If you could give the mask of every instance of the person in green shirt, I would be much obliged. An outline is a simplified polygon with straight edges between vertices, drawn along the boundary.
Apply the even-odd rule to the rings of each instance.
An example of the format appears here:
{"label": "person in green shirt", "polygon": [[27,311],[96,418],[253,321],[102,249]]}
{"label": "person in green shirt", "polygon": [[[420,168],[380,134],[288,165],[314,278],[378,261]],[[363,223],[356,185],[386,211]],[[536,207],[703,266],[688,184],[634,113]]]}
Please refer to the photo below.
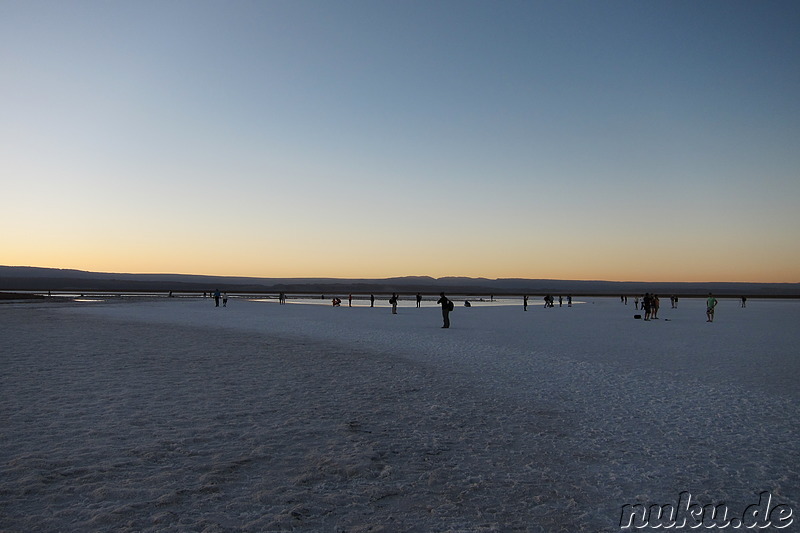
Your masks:
{"label": "person in green shirt", "polygon": [[709,293],[707,301],[707,322],[713,322],[715,308],[718,302],[716,298],[710,293]]}

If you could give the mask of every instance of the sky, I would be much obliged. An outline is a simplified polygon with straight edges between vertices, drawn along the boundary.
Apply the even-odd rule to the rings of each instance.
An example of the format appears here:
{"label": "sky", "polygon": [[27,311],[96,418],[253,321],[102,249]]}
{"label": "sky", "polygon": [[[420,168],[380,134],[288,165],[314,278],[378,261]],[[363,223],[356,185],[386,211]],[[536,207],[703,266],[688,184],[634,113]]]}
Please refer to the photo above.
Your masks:
{"label": "sky", "polygon": [[800,282],[800,1],[690,1],[266,0],[0,1],[0,264],[118,272],[280,277],[378,278],[409,275],[655,281]]}

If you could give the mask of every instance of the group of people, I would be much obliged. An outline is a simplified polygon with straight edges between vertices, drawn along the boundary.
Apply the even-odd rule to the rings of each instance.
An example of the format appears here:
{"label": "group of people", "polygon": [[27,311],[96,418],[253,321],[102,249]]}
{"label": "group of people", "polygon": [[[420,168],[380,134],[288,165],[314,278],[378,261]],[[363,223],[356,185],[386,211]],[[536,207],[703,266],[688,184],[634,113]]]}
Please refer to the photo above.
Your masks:
{"label": "group of people", "polygon": [[[641,309],[644,313],[644,320],[647,321],[659,319],[658,315],[660,306],[660,300],[657,294],[646,293],[641,299],[638,295],[633,298],[637,311],[641,302]],[[441,306],[443,319],[443,328],[450,328],[449,314],[454,308],[454,303],[442,292],[436,303]],[[718,301],[710,292],[706,302],[707,322],[713,322],[715,309]],[[217,289],[212,293],[216,308],[219,307],[221,302],[223,307],[227,307],[228,297],[227,292],[222,292]],[[397,293],[393,293],[388,301],[391,306],[392,314],[397,314],[397,308],[400,297]],[[543,297],[545,308],[555,308],[555,299],[551,294]],[[334,296],[331,301],[334,307],[340,307],[343,300]],[[285,292],[279,292],[279,304],[286,304],[286,296]],[[670,299],[672,309],[677,308],[678,297],[673,295]],[[415,297],[417,309],[421,307],[422,295],[418,292]],[[529,296],[523,295],[523,309],[527,311]],[[370,307],[374,307],[375,295],[370,294]],[[568,306],[572,307],[572,296],[568,294],[567,299]],[[348,305],[352,306],[353,297],[351,293],[348,297]],[[741,297],[742,308],[746,306],[746,296]],[[559,307],[563,306],[563,296],[558,296]],[[627,296],[622,296],[621,301],[627,305]],[[469,301],[465,301],[465,306],[470,307]],[[638,314],[635,318],[642,318]]]}
{"label": "group of people", "polygon": [[[442,306],[443,318],[443,328],[449,328],[450,324],[449,319],[449,312],[453,310],[454,306],[453,302],[446,297],[444,293],[440,293],[440,299],[436,302]],[[223,308],[227,306],[228,297],[227,292],[220,292],[218,289],[213,292],[213,297],[215,302],[215,306],[219,308],[221,300]],[[397,314],[397,307],[399,300],[399,295],[394,292],[389,300],[392,308],[392,314]],[[340,307],[342,303],[341,297],[332,297],[331,302],[333,307]],[[286,294],[283,292],[279,292],[279,303],[282,305],[286,303]],[[417,308],[421,308],[422,294],[416,293],[416,304]],[[370,307],[374,307],[375,298],[374,294],[370,294]],[[348,298],[348,305],[352,307],[353,296],[349,293]]]}
{"label": "group of people", "polygon": [[[437,300],[437,304],[441,305],[443,320],[443,324],[442,328],[446,329],[450,327],[449,313],[454,310],[454,303],[445,296],[444,292],[442,292],[439,299]],[[392,307],[392,314],[397,314],[397,307],[399,296],[394,292],[389,300]],[[416,293],[416,307],[420,309],[421,305],[422,297],[420,293]]]}
{"label": "group of people", "polygon": [[[660,306],[660,298],[655,294],[646,293],[642,299],[642,309],[644,312],[644,320],[646,321],[658,319],[658,314]],[[637,298],[634,300],[638,300],[638,296]]]}
{"label": "group of people", "polygon": [[[449,314],[454,308],[454,303],[442,292],[439,299],[437,300],[437,304],[441,305],[443,318],[443,324],[442,328],[450,328]],[[391,305],[391,310],[392,314],[397,314],[397,308],[400,297],[397,293],[393,293],[387,302]],[[337,297],[332,297],[331,302],[333,307],[341,307],[342,300]],[[422,295],[418,292],[415,297],[417,309],[421,307]],[[370,294],[370,307],[374,307],[375,298],[374,294]],[[352,307],[352,293],[348,297],[348,304]],[[281,299],[285,302],[285,296],[281,292]]]}
{"label": "group of people", "polygon": [[[655,294],[645,293],[641,300],[641,310],[644,311],[644,320],[646,321],[658,319],[658,314],[660,306],[660,298]],[[706,308],[707,322],[713,322],[714,318],[715,309],[719,301],[714,297],[712,293],[709,293],[706,302]],[[670,296],[671,308],[677,308],[678,300],[678,296]],[[639,298],[637,295],[634,300],[637,311],[639,308]],[[746,297],[742,297],[742,307],[744,307],[746,301]]]}
{"label": "group of people", "polygon": [[[391,303],[392,309],[392,314],[397,314],[397,305],[399,300],[399,296],[394,292],[389,300],[390,305]],[[416,308],[421,308],[422,296],[420,293],[417,293],[415,297],[416,303]]]}
{"label": "group of people", "polygon": [[[544,308],[555,308],[553,295],[546,295],[543,299],[545,303]],[[572,296],[568,294],[567,299],[568,307],[572,307]],[[523,299],[524,310],[527,310],[527,300],[528,298],[526,294]],[[563,296],[559,295],[558,297],[559,307],[563,307]]]}
{"label": "group of people", "polygon": [[[641,310],[645,312],[645,316],[651,315],[648,317],[658,319],[658,310],[660,306],[660,298],[655,294],[646,293],[641,299]],[[671,308],[677,308],[678,301],[678,297],[674,295],[670,297]],[[634,297],[635,310],[639,310],[640,298],[638,295]],[[627,297],[624,298],[627,304]],[[651,311],[648,313],[648,309]]]}
{"label": "group of people", "polygon": [[[553,308],[555,307],[554,303],[555,299],[552,295],[547,295],[543,297],[544,303],[544,308]],[[529,299],[529,295],[523,295],[523,310],[527,311]],[[568,307],[572,307],[572,296],[568,294],[567,301]],[[563,296],[558,296],[559,307],[563,307]]]}
{"label": "group of people", "polygon": [[[642,306],[641,310],[645,310],[645,304],[644,300],[648,295],[650,293],[646,293],[644,297],[640,298],[637,294],[634,298],[635,309],[639,310],[640,299],[641,300]],[[671,308],[676,309],[678,304],[678,300],[679,300],[677,296],[672,295],[670,298]],[[654,294],[650,295],[651,299],[655,298],[657,304],[659,304],[658,296]],[[627,305],[627,296],[623,296],[624,302]]]}

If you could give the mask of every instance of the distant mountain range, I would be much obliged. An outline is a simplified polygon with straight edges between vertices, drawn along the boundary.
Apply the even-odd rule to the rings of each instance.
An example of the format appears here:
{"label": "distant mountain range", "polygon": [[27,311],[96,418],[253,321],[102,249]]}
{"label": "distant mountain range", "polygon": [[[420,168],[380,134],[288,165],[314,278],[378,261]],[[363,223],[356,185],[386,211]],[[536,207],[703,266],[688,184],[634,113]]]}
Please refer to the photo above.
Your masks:
{"label": "distant mountain range", "polygon": [[719,296],[800,297],[800,283],[738,283],[724,282],[702,283],[588,281],[541,279],[498,279],[455,277],[434,278],[425,276],[417,276],[377,279],[297,278],[263,278],[168,274],[146,274],[104,273],[73,270],[31,267],[0,266],[0,291],[64,291],[87,292],[93,291],[194,292],[205,292],[217,289],[229,292],[273,293],[277,292],[322,294],[363,293],[436,293],[441,292],[476,295],[566,294],[581,295],[630,295],[650,292],[691,296],[712,293]]}

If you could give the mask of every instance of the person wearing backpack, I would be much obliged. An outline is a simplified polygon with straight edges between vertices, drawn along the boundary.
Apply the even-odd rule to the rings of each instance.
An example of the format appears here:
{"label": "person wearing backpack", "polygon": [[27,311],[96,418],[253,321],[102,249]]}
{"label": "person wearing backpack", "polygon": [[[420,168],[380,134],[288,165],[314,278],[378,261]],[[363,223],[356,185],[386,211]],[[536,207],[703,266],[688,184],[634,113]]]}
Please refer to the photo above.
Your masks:
{"label": "person wearing backpack", "polygon": [[448,299],[443,292],[440,294],[440,298],[437,302],[437,304],[441,304],[442,308],[443,322],[442,328],[449,328],[450,326],[449,314],[454,308],[453,302]]}

